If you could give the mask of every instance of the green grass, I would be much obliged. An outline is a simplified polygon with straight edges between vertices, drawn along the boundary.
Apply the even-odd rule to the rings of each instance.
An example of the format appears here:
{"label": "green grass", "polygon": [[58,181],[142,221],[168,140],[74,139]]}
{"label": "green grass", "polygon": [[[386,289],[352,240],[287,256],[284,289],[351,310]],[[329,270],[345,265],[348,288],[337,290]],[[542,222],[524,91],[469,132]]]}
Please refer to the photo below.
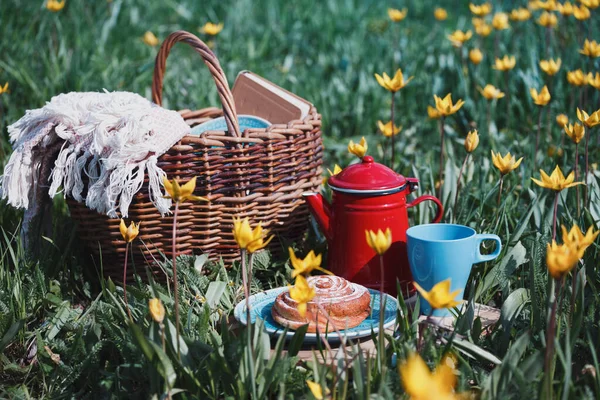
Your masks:
{"label": "green grass", "polygon": [[[149,97],[156,49],[145,45],[140,38],[149,29],[161,39],[179,28],[195,33],[206,21],[223,22],[226,28],[211,41],[231,84],[240,70],[251,70],[313,102],[322,114],[327,167],[354,162],[346,149],[348,139],[368,138],[370,154],[380,161],[388,144],[375,128],[377,120],[388,121],[390,99],[372,75],[400,68],[415,79],[396,95],[396,123],[404,126],[397,138],[395,171],[421,179],[420,193],[432,193],[438,177],[439,135],[437,121],[427,119],[426,107],[433,104],[433,93],[467,101],[458,113],[446,119],[446,160],[442,200],[446,209],[444,220],[472,226],[479,232],[497,233],[505,244],[500,258],[474,268],[465,299],[502,308],[501,322],[486,335],[482,334],[478,319],[468,313],[457,324],[461,338],[450,338],[446,348],[437,348],[433,334],[426,337],[420,352],[431,366],[437,363],[445,350],[451,349],[459,356],[459,389],[480,392],[487,398],[541,397],[550,282],[545,265],[545,251],[552,234],[552,193],[534,186],[529,177],[538,177],[532,158],[539,111],[529,95],[529,87],[549,86],[553,98],[544,115],[538,167],[550,172],[557,163],[567,173],[573,168],[574,146],[553,121],[560,112],[574,120],[576,107],[584,101],[588,113],[599,107],[598,91],[590,87],[585,91],[569,86],[564,76],[568,70],[598,71],[598,65],[579,54],[584,38],[598,39],[598,9],[586,23],[561,18],[547,48],[545,31],[531,20],[483,39],[475,35],[460,54],[445,37],[455,29],[472,29],[467,2],[302,1],[255,0],[196,2],[99,1],[87,2],[68,0],[65,9],[53,15],[41,3],[4,0],[0,6],[0,84],[9,81],[10,93],[0,95],[0,163],[4,165],[11,151],[6,126],[59,93],[74,91],[127,90]],[[298,363],[293,353],[264,360],[269,338],[255,332],[253,356],[245,344],[244,330],[233,336],[220,321],[243,296],[239,268],[224,271],[218,264],[203,265],[201,274],[193,267],[195,259],[182,260],[180,302],[185,345],[190,349],[180,362],[174,352],[172,288],[156,282],[144,283],[141,278],[128,289],[135,324],[129,323],[123,308],[122,288],[98,278],[98,268],[81,247],[62,200],[56,199],[53,232],[45,233],[33,258],[24,254],[18,235],[21,213],[3,204],[0,219],[3,235],[0,254],[0,398],[147,398],[177,388],[186,389],[175,398],[244,398],[250,390],[251,374],[246,368],[250,357],[255,357],[261,394],[267,397],[301,398],[307,395],[306,379],[321,382],[340,397],[346,383],[353,398],[365,398],[367,393],[377,393],[384,398],[399,397],[404,392],[395,369],[390,367],[386,376],[362,358],[333,388],[333,371],[316,363]],[[567,277],[558,318],[556,373],[553,389],[557,398],[598,398],[600,386],[596,349],[600,348],[598,263],[600,248],[596,242],[584,254],[575,306],[571,308],[572,276]],[[197,54],[179,44],[168,58],[164,107],[179,109],[218,105],[218,97],[207,69]],[[577,215],[574,189],[563,192],[559,205],[559,223],[587,228],[600,222],[600,172],[595,167],[590,178],[591,206]],[[254,292],[288,282],[287,267],[266,257],[259,259],[252,287]],[[400,362],[417,347],[416,322],[408,318],[400,318],[401,337],[392,341],[387,357],[390,362],[394,351]],[[526,157],[521,166],[506,177],[500,204],[496,205],[499,175],[491,163],[490,150]],[[158,326],[148,318],[147,301],[152,297],[160,297],[168,311],[167,348],[161,352]],[[458,201],[454,203],[458,171],[464,158],[463,137],[477,127],[482,140],[467,167]],[[509,94],[491,106],[491,126],[487,126],[487,103],[476,90],[490,82]],[[508,91],[502,74],[492,68],[494,55],[515,54],[518,66],[509,73]],[[562,68],[552,80],[539,71],[539,59],[561,57]],[[408,17],[397,25],[388,21],[386,7],[409,7]],[[433,211],[423,205],[410,215],[413,224],[428,222]],[[469,63],[465,53],[476,45],[482,49],[485,58],[478,67]],[[598,163],[598,127],[589,133],[591,163]],[[433,8],[446,7],[450,17],[442,23],[433,19]],[[551,145],[562,147],[563,156],[544,156]],[[493,364],[488,353],[502,360],[500,367]],[[147,276],[143,266],[135,266],[141,277]],[[314,234],[306,248],[319,241]]]}

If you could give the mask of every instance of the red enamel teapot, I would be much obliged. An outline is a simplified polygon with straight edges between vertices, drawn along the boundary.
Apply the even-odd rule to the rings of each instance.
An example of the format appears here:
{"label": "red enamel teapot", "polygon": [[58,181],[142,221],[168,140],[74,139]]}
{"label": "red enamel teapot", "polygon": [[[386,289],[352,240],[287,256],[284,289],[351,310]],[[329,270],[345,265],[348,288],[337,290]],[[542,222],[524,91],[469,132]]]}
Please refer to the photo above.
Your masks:
{"label": "red enamel teapot", "polygon": [[381,278],[379,257],[367,244],[365,230],[376,231],[380,228],[383,232],[389,227],[392,234],[392,244],[384,256],[384,291],[393,295],[397,294],[396,280],[400,281],[400,286],[404,295],[414,292],[411,284],[412,280],[406,249],[406,231],[409,226],[407,209],[415,206],[424,201],[433,201],[437,206],[437,213],[432,222],[436,223],[440,221],[443,213],[443,206],[435,196],[423,195],[408,203],[406,197],[418,187],[418,178],[406,178],[383,165],[375,162],[371,156],[364,156],[361,163],[351,165],[329,179],[328,183],[333,192],[332,203],[328,204],[320,193],[305,193],[304,197],[312,213],[328,241],[328,267],[331,272],[351,281],[376,290],[380,289]]}

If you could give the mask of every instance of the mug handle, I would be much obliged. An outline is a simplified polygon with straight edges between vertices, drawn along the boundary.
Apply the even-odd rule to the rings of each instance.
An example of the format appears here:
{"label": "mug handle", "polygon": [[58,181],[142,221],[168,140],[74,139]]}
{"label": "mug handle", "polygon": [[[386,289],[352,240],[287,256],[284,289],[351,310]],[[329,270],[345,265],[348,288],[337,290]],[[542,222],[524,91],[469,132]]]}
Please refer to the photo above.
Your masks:
{"label": "mug handle", "polygon": [[407,204],[407,208],[413,207],[419,204],[424,201],[433,201],[437,206],[437,211],[436,215],[432,221],[431,223],[436,223],[440,222],[441,219],[443,214],[443,207],[439,199],[431,195],[424,195],[417,198],[411,202]]}
{"label": "mug handle", "polygon": [[[486,262],[495,259],[500,254],[502,247],[501,239],[497,235],[491,234],[478,234],[474,237],[477,243],[477,250],[475,256],[475,263]],[[481,243],[485,240],[494,240],[496,243],[496,248],[494,252],[490,254],[482,255],[480,249]]]}

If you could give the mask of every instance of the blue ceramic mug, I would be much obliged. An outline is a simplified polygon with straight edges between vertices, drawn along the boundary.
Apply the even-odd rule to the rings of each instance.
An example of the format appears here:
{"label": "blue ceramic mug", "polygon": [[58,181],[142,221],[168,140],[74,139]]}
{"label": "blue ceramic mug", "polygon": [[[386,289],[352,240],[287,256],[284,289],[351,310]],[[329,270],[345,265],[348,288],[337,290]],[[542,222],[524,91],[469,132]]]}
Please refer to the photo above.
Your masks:
{"label": "blue ceramic mug", "polygon": [[[412,227],[406,231],[407,239],[407,250],[409,262],[414,281],[418,283],[422,288],[428,291],[436,284],[447,279],[451,279],[451,291],[461,290],[457,298],[462,299],[464,292],[473,264],[493,260],[498,256],[501,250],[501,240],[497,235],[489,234],[477,234],[475,230],[467,226],[452,224],[425,224]],[[485,240],[492,240],[496,242],[495,251],[490,254],[481,254],[480,249],[481,243]],[[431,311],[431,305],[421,297],[420,308],[422,314],[429,315]],[[446,309],[433,310],[432,316],[451,316],[450,310]]]}

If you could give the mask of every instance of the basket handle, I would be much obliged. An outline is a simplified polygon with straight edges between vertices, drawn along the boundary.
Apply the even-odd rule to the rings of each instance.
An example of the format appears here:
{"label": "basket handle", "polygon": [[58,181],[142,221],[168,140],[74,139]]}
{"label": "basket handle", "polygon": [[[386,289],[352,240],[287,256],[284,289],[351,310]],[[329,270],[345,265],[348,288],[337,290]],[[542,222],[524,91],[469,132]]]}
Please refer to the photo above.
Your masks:
{"label": "basket handle", "polygon": [[186,31],[177,31],[172,33],[164,40],[156,57],[155,64],[152,87],[152,99],[159,107],[162,103],[162,96],[163,80],[166,67],[166,60],[172,47],[178,42],[184,42],[193,47],[196,52],[198,52],[209,69],[217,87],[218,93],[223,107],[223,111],[229,134],[236,137],[241,137],[237,115],[234,100],[225,75],[216,56],[205,43],[196,36]]}

